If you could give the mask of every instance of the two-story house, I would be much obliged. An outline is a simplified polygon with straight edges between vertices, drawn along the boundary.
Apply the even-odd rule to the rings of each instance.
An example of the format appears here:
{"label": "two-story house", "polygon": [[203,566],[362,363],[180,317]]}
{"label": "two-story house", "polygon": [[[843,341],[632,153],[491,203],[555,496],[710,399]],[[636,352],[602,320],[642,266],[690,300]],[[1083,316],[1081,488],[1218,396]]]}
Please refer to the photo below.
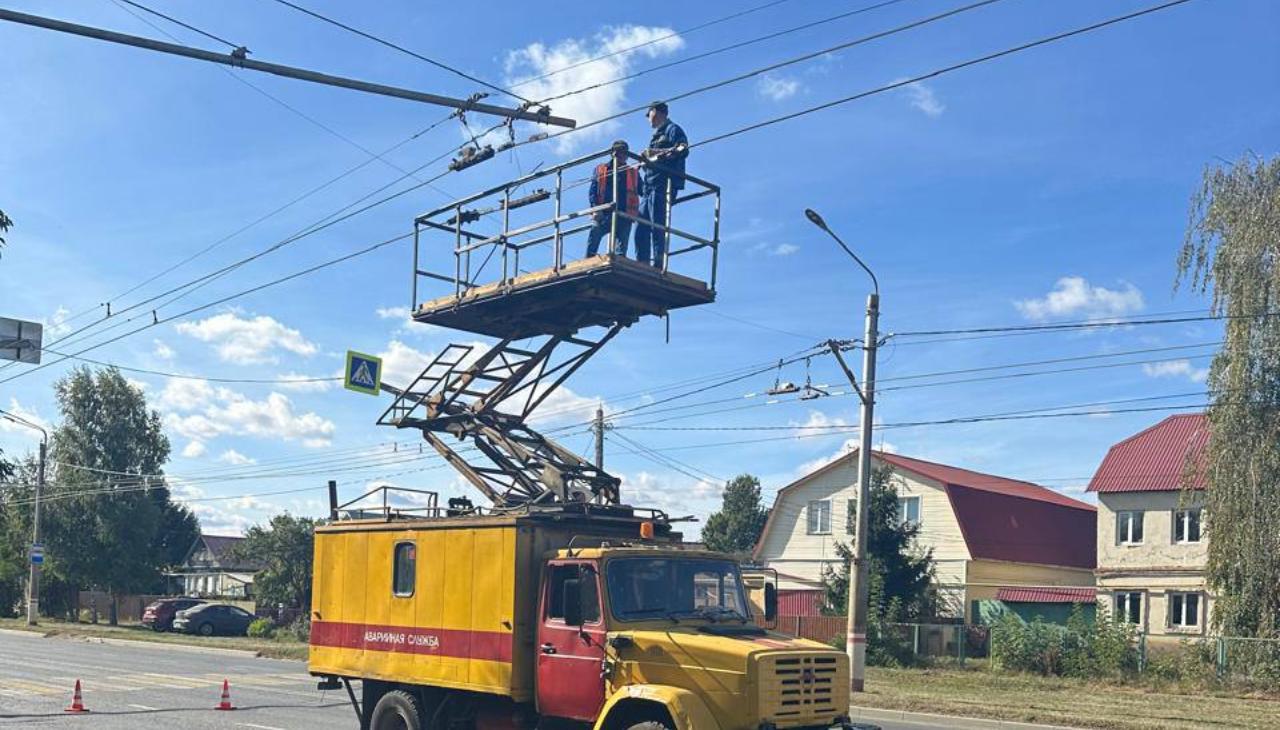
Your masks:
{"label": "two-story house", "polygon": [[[890,467],[898,493],[899,519],[918,525],[917,547],[932,550],[939,590],[954,616],[973,621],[983,602],[1033,599],[1045,603],[1068,601],[1093,603],[1096,517],[1095,507],[1035,484],[885,452],[873,452],[873,465]],[[857,454],[855,450],[780,489],[754,554],[755,561],[778,572],[780,605],[786,615],[812,615],[818,611],[824,567],[838,568],[837,543],[849,544],[854,536],[851,515],[856,504]],[[1010,590],[1060,588],[1056,591]]]}
{"label": "two-story house", "polygon": [[1206,587],[1207,536],[1201,510],[1204,484],[1193,468],[1209,437],[1203,414],[1175,415],[1112,446],[1090,482],[1088,490],[1097,494],[1099,502],[1097,542],[1099,603],[1106,603],[1117,616],[1137,625],[1152,636],[1204,634],[1213,600]]}

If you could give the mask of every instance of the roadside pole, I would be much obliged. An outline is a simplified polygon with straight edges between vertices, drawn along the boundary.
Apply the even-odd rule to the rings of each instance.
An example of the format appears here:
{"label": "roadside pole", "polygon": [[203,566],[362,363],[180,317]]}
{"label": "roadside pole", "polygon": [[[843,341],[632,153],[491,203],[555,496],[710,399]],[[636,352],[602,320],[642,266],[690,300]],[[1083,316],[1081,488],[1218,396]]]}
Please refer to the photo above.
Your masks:
{"label": "roadside pole", "polygon": [[868,519],[876,362],[878,339],[879,293],[878,282],[873,272],[827,225],[821,216],[813,209],[805,209],[806,217],[833,238],[841,247],[871,278],[874,291],[868,295],[865,316],[865,331],[863,343],[863,383],[860,387],[854,374],[845,362],[842,353],[842,343],[832,340],[827,343],[861,402],[857,497],[856,502],[855,536],[846,597],[847,613],[846,651],[850,664],[850,690],[855,693],[864,691],[865,683],[867,629],[869,609],[867,546]]}
{"label": "roadside pole", "polygon": [[604,455],[604,434],[605,430],[603,409],[602,406],[598,406],[593,424],[593,428],[595,439],[595,467],[598,469],[603,469]]}

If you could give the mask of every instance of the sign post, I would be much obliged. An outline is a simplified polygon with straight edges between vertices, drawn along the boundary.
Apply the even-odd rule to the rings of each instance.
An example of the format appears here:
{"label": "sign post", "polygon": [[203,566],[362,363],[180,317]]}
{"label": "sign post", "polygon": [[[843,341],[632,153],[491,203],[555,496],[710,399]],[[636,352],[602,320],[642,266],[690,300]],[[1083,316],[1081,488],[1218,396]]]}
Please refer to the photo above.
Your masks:
{"label": "sign post", "polygon": [[375,396],[380,394],[382,370],[382,359],[378,357],[348,350],[344,375],[344,387],[349,390]]}

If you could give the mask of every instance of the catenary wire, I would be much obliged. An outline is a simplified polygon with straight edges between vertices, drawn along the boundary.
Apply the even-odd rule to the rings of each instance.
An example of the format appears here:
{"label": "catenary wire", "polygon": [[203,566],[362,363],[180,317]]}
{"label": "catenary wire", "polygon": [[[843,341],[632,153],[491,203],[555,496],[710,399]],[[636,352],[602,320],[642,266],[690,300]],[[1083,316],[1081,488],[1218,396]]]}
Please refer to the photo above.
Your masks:
{"label": "catenary wire", "polygon": [[243,44],[236,44],[158,11],[131,0],[118,0],[118,1],[163,19],[219,43],[226,45],[234,50],[244,48]]}

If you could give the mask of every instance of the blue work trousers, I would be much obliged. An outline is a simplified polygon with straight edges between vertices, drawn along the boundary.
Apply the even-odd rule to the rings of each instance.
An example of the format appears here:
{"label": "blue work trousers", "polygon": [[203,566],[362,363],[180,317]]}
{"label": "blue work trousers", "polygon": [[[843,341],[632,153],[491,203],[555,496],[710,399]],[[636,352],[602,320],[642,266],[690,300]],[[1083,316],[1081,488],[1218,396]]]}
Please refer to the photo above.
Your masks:
{"label": "blue work trousers", "polygon": [[637,259],[658,268],[663,267],[666,250],[666,233],[659,226],[667,226],[667,180],[661,180],[657,185],[646,186],[639,204],[639,216],[655,225],[638,224],[636,228],[635,241]]}
{"label": "blue work trousers", "polygon": [[[597,255],[601,241],[608,237],[613,225],[612,214],[606,213],[595,220],[588,234],[588,242],[586,255],[589,257]],[[627,255],[629,234],[632,226],[632,220],[618,216],[617,221],[617,238],[612,251],[605,252],[623,256]]]}

